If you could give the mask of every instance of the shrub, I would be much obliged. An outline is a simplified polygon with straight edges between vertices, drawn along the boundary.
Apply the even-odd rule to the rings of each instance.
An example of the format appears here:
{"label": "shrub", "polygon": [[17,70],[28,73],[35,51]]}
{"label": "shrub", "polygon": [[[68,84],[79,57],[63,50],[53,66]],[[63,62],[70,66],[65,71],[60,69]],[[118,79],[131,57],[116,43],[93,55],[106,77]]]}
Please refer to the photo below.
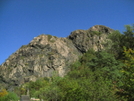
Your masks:
{"label": "shrub", "polygon": [[48,35],[48,40],[49,42],[52,37],[52,35]]}
{"label": "shrub", "polygon": [[7,89],[2,89],[2,91],[0,93],[0,97],[6,96],[8,93],[6,90]]}
{"label": "shrub", "polygon": [[19,98],[16,94],[12,92],[8,92],[8,94],[4,96],[0,97],[0,101],[12,101],[10,100],[14,101],[18,101],[19,99]]}

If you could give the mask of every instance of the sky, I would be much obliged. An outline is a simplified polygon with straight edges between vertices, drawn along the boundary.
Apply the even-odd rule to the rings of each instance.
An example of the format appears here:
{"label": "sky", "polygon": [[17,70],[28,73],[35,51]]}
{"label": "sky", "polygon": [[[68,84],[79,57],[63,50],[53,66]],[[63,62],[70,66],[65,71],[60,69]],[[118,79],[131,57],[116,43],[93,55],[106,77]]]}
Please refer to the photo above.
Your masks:
{"label": "sky", "polygon": [[124,25],[130,25],[134,24],[134,0],[0,0],[0,64],[2,64],[8,57],[19,49],[22,45],[26,45],[35,37],[41,34],[48,34],[53,35],[59,37],[67,37],[73,31],[78,29],[82,29],[86,30],[95,25],[104,25],[113,29],[118,30],[121,32],[125,31]]}

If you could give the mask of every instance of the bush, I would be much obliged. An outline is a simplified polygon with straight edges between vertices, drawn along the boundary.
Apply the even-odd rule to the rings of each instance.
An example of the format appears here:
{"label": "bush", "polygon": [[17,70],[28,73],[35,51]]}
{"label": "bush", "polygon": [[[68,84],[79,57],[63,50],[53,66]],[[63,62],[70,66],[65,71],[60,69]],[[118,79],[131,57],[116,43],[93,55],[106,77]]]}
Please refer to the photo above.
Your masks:
{"label": "bush", "polygon": [[2,91],[0,93],[0,97],[6,96],[8,93],[6,90],[7,89],[2,89]]}
{"label": "bush", "polygon": [[0,97],[0,101],[12,101],[10,100],[14,101],[18,101],[19,99],[19,98],[16,94],[12,92],[8,92],[8,94],[4,96]]}

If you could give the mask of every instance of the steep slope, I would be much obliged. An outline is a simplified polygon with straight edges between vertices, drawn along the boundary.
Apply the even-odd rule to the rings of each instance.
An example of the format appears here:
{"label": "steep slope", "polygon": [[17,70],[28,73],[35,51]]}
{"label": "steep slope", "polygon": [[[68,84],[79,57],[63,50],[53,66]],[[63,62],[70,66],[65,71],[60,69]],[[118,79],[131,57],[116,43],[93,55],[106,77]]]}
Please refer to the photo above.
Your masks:
{"label": "steep slope", "polygon": [[42,77],[47,77],[51,76],[53,71],[57,71],[59,75],[60,76],[64,76],[67,70],[68,65],[77,59],[80,54],[74,46],[71,41],[65,38],[59,38],[49,35],[41,35],[37,37],[36,37],[27,45],[23,46],[8,58],[0,67],[1,74],[0,72],[1,83],[3,82],[8,85],[17,86],[23,83],[30,81],[35,81],[37,78]]}
{"label": "steep slope", "polygon": [[87,30],[77,30],[72,32],[71,35],[68,36],[69,39],[71,39],[75,46],[80,52],[84,53],[88,51],[90,49],[92,49],[96,51],[100,51],[100,50],[104,49],[104,45],[103,44],[108,41],[107,35],[113,32],[115,30],[108,28],[110,27],[108,27],[101,25],[96,25]]}
{"label": "steep slope", "polygon": [[39,36],[34,38],[28,45],[23,46],[9,57],[0,67],[0,84],[5,86],[6,88],[11,89],[15,86],[18,86],[26,82],[33,81],[34,81],[41,77],[49,77],[53,75],[53,71],[57,72],[59,76],[63,77],[69,70],[69,65],[78,59],[79,55],[80,56],[87,51],[92,48],[96,51],[97,51],[101,50],[105,48],[103,44],[107,39],[107,35],[113,31],[113,30],[107,27],[100,25],[96,25],[87,30],[78,30],[74,31],[66,38],[58,38],[54,36],[48,35],[43,35],[43,34]]}

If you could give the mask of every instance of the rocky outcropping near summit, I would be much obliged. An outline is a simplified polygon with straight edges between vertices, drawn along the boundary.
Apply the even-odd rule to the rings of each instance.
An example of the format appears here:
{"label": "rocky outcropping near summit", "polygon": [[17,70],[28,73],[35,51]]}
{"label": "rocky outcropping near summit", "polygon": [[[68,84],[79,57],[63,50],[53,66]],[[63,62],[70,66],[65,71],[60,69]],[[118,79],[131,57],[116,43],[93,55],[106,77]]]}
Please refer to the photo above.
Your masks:
{"label": "rocky outcropping near summit", "polygon": [[102,43],[106,42],[107,36],[107,35],[113,31],[113,30],[107,27],[100,25],[96,25],[87,30],[78,30],[74,31],[66,38],[58,38],[54,36],[49,35],[45,35],[43,34],[36,37],[27,45],[24,45],[18,50],[9,57],[0,67],[0,84],[6,87],[7,88],[13,88],[14,86],[18,86],[26,82],[33,81],[34,81],[41,77],[49,77],[53,75],[54,71],[56,71],[58,75],[62,77],[69,71],[69,67],[73,62],[77,60],[79,56],[86,52],[90,49],[94,49],[96,52],[105,48]]}
{"label": "rocky outcropping near summit", "polygon": [[72,40],[72,41],[77,49],[81,52],[84,53],[88,51],[90,49],[92,49],[96,51],[100,51],[100,50],[104,49],[104,45],[103,45],[106,41],[107,43],[107,35],[113,32],[114,30],[102,25],[98,25],[94,26],[87,30],[77,30],[72,32],[71,35],[68,36],[69,39]]}

